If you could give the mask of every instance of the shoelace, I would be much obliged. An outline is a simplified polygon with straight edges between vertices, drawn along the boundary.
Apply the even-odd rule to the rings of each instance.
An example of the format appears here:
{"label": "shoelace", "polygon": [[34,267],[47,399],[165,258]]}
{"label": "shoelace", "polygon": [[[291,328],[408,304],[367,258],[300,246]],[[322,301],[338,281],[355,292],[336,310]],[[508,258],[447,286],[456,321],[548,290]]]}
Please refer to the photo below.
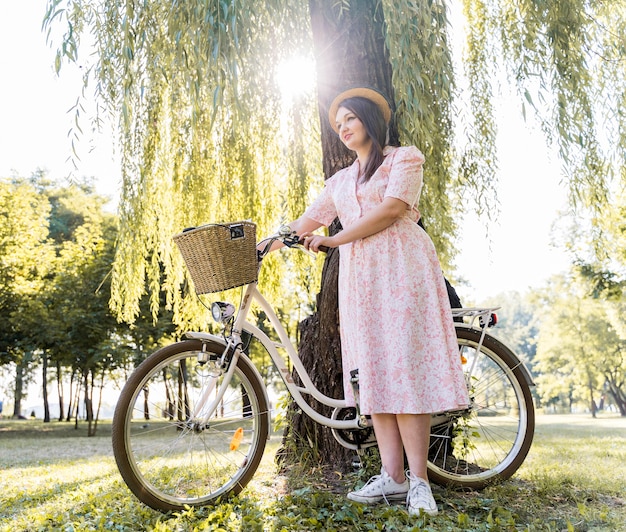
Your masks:
{"label": "shoelace", "polygon": [[407,508],[409,507],[409,503],[413,498],[410,494],[414,492],[419,503],[419,508],[430,508],[430,497],[428,497],[428,487],[426,483],[422,481],[414,481],[410,487],[409,492],[407,498]]}
{"label": "shoelace", "polygon": [[369,485],[375,482],[383,476],[380,473],[379,475],[375,475],[371,477],[361,489],[363,489],[363,490]]}
{"label": "shoelace", "polygon": [[378,475],[375,475],[371,477],[361,489],[364,490],[368,485],[372,484],[380,479],[381,483],[381,492],[383,499],[389,507],[390,503],[385,494],[384,485],[384,481],[381,474]]}

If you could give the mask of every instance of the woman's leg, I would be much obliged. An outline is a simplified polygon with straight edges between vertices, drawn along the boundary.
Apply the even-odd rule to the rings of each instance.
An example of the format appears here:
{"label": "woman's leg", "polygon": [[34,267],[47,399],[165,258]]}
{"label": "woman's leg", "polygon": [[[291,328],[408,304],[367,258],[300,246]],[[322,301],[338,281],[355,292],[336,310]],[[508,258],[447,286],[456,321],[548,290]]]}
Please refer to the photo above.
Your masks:
{"label": "woman's leg", "polygon": [[397,420],[399,429],[409,465],[409,473],[407,477],[409,481],[409,491],[407,495],[407,508],[410,515],[419,515],[424,512],[430,515],[435,515],[439,512],[428,481],[427,472],[427,463],[430,434],[430,414],[402,414],[397,416]]}
{"label": "woman's leg", "polygon": [[394,414],[372,414],[372,420],[376,436],[382,464],[388,475],[392,477],[396,482],[401,483],[405,481],[404,463],[403,444],[400,430],[398,425],[397,416]]}
{"label": "woman's leg", "polygon": [[407,458],[409,469],[413,475],[427,480],[427,468],[428,450],[430,438],[430,414],[399,414],[396,416],[399,433]]}
{"label": "woman's leg", "polygon": [[348,493],[347,497],[351,500],[364,503],[376,503],[384,501],[388,503],[392,501],[405,502],[410,487],[404,471],[404,458],[401,438],[395,414],[373,414],[372,418],[380,452],[382,464],[381,474],[372,477],[362,488]]}

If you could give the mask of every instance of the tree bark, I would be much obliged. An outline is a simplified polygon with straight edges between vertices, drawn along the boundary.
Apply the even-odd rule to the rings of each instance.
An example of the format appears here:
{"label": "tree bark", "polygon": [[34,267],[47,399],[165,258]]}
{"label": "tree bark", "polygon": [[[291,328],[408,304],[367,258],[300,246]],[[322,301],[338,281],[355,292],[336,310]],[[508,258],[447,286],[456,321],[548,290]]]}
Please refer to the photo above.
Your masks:
{"label": "tree bark", "polygon": [[611,393],[616,404],[622,417],[626,417],[626,396],[622,390],[622,388],[610,375],[607,380],[609,387],[609,393]]}
{"label": "tree bark", "polygon": [[83,374],[84,384],[84,396],[85,414],[86,420],[88,424],[88,436],[91,435],[92,430],[93,418],[93,402],[92,398],[93,390],[93,382],[90,382],[90,373],[93,380],[93,373],[89,369],[85,369]]}
{"label": "tree bark", "polygon": [[106,373],[104,369],[102,369],[99,388],[98,402],[97,407],[95,414],[93,429],[88,436],[95,436],[97,432],[98,423],[99,419],[99,415],[102,405],[103,391],[105,384],[105,375]]}
{"label": "tree bark", "polygon": [[73,369],[70,377],[69,394],[69,401],[66,418],[67,422],[71,421],[74,411],[74,404],[78,404],[79,398],[79,392],[80,386],[78,383],[76,386],[76,391],[74,391],[74,386],[76,374],[77,374],[75,369]]}
{"label": "tree bark", "polygon": [[[339,12],[337,7],[325,0],[310,0],[309,4],[318,78],[318,96],[325,179],[353,162],[354,154],[345,147],[329,124],[328,109],[333,98],[341,91],[356,86],[366,86],[378,89],[388,97],[393,108],[391,70],[384,38],[384,19],[380,3],[375,0],[361,0],[350,3],[348,10]],[[342,373],[339,330],[337,286],[339,252],[336,248],[327,255],[323,270],[321,288],[317,298],[317,311],[299,325],[300,337],[299,354],[315,386],[326,395],[336,398],[343,397]],[[343,448],[334,438],[328,428],[318,425],[292,405],[289,415],[290,423],[284,438],[292,443],[284,449],[287,461],[298,461],[303,446],[313,447],[313,454],[323,463],[341,471],[347,471],[350,467],[353,451]],[[309,398],[310,404],[326,415],[330,415],[330,409]],[[393,123],[390,132],[390,143],[397,144],[397,129]],[[329,230],[331,235],[342,229],[336,219]]]}
{"label": "tree bark", "polygon": [[25,355],[17,362],[16,367],[14,398],[14,405],[13,418],[17,419],[21,417],[22,413],[21,410],[24,391],[25,368],[27,367],[27,354],[23,354]]}
{"label": "tree bark", "polygon": [[59,422],[63,421],[64,403],[63,383],[62,378],[62,367],[59,361],[57,359],[56,366],[57,390],[58,394],[59,410],[59,416],[58,420]]}
{"label": "tree bark", "polygon": [[48,396],[47,381],[48,359],[47,353],[44,352],[42,356],[42,389],[44,409],[44,423],[50,423],[50,412]]}

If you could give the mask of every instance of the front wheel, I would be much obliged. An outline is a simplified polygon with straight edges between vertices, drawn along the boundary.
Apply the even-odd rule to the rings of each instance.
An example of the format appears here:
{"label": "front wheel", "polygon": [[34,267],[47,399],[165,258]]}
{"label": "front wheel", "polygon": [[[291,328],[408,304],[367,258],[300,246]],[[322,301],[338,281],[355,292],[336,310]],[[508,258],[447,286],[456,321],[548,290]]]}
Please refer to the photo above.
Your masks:
{"label": "front wheel", "polygon": [[535,422],[533,401],[529,385],[520,361],[505,345],[487,334],[479,348],[481,330],[457,327],[459,349],[470,397],[470,405],[467,411],[435,416],[431,432],[428,469],[430,479],[440,485],[480,489],[496,481],[507,479],[517,471],[527,455],[533,439]]}
{"label": "front wheel", "polygon": [[269,413],[263,385],[250,361],[244,356],[239,357],[231,380],[215,411],[207,420],[201,405],[209,405],[225,380],[206,359],[209,354],[221,355],[225,347],[216,343],[203,343],[198,340],[187,340],[159,349],[136,368],[120,394],[112,425],[113,451],[120,472],[129,489],[144,503],[160,511],[181,510],[187,506],[200,506],[213,503],[220,497],[238,493],[252,478],[262,457],[269,431]]}

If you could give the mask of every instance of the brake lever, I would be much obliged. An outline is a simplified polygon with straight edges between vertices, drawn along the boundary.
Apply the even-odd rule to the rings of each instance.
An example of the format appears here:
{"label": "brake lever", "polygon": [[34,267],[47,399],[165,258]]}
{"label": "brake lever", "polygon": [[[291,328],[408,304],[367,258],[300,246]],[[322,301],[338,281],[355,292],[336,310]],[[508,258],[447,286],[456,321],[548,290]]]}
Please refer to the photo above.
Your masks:
{"label": "brake lever", "polygon": [[286,246],[291,248],[296,246],[300,244],[301,246],[301,242],[297,234],[295,232],[289,236],[286,236],[281,239]]}
{"label": "brake lever", "polygon": [[305,253],[311,257],[316,258],[317,254],[305,248],[302,244],[298,243],[290,247],[296,248],[300,250]]}

